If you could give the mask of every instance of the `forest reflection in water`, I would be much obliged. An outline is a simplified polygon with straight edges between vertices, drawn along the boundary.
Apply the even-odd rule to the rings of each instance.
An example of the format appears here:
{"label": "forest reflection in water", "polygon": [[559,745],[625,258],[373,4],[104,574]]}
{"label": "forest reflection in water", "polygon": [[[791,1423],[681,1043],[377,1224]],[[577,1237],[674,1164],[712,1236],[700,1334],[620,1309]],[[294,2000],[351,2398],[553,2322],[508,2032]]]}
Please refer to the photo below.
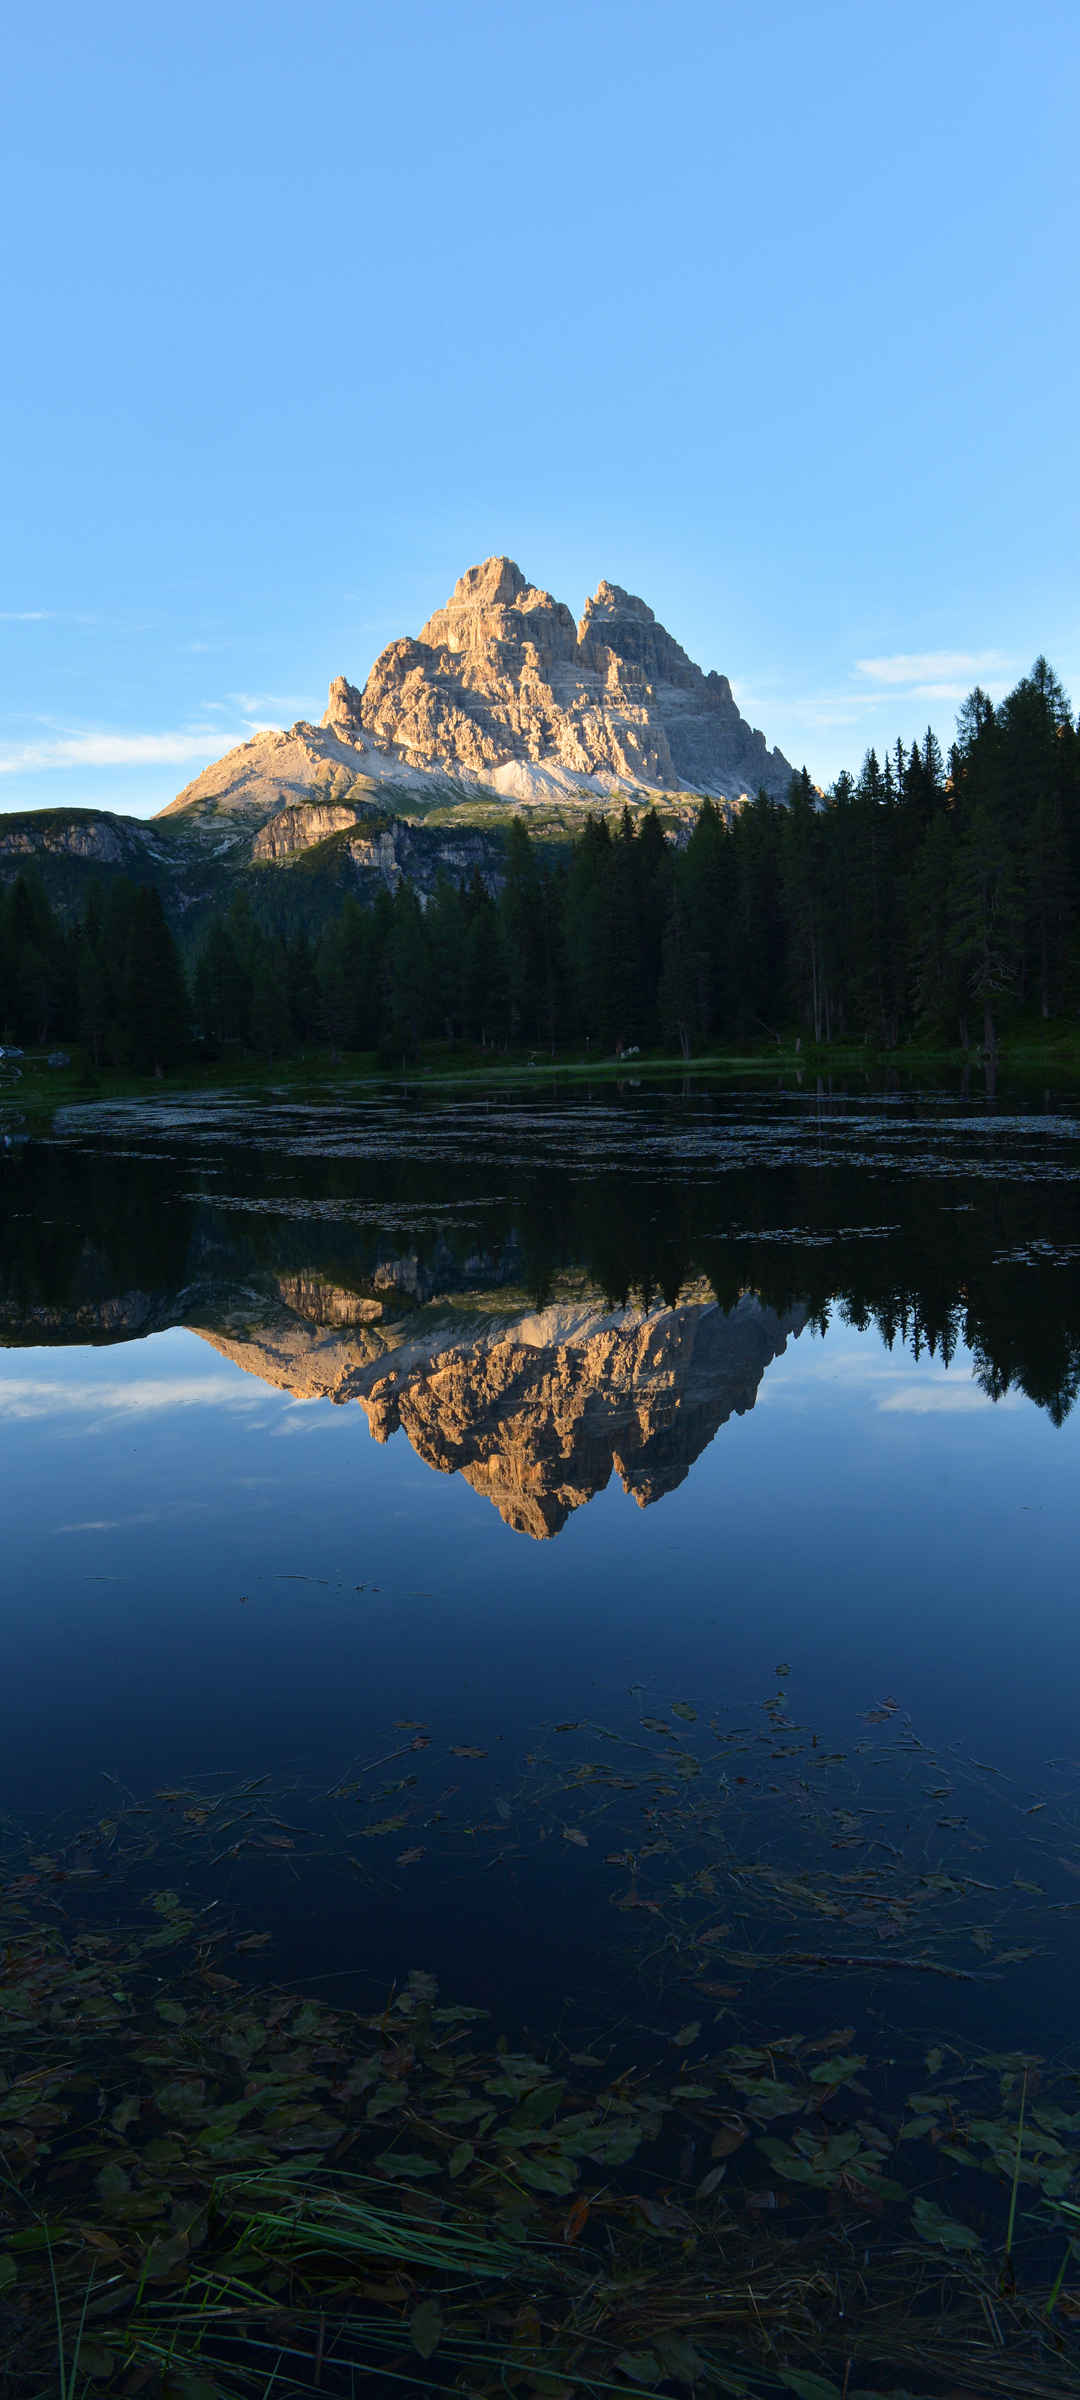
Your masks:
{"label": "forest reflection in water", "polygon": [[262,1110],[251,1133],[228,1109],[73,1113],[57,1140],[9,1155],[0,1290],[0,1336],[9,1346],[121,1342],[184,1325],[273,1389],[360,1406],[378,1442],[401,1428],[430,1467],[462,1474],[519,1531],[548,1538],[615,1473],[642,1506],[675,1489],[727,1419],[752,1408],[769,1365],[804,1328],[874,1327],[884,1343],[962,1370],[991,1401],[1022,1392],[1062,1426],[1080,1391],[1080,1255],[1075,1206],[1080,1140],[1070,1114],[957,1112],[944,1102],[814,1106],[786,1096],[723,1100],[703,1094],[688,1104],[663,1094],[608,1108],[591,1105]]}

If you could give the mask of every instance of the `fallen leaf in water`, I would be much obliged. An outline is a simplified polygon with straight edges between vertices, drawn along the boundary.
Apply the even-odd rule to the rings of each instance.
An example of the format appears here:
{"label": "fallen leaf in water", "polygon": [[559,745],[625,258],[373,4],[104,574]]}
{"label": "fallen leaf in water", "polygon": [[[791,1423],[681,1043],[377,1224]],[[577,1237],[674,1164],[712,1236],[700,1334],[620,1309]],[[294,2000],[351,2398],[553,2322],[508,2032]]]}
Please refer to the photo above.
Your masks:
{"label": "fallen leaf in water", "polygon": [[416,1863],[425,1856],[425,1846],[417,1846],[398,1854],[395,1863],[400,1866],[408,1866]]}
{"label": "fallen leaf in water", "polygon": [[588,1837],[580,1828],[563,1826],[563,1840],[580,1847],[589,1847]]}
{"label": "fallen leaf in water", "polygon": [[671,2037],[673,2046],[682,2048],[689,2047],[699,2039],[701,2031],[701,2021],[692,2021],[683,2027]]}
{"label": "fallen leaf in water", "polygon": [[485,1749],[472,1745],[450,1745],[450,1754],[459,1758],[476,1759],[485,1758],[488,1754]]}

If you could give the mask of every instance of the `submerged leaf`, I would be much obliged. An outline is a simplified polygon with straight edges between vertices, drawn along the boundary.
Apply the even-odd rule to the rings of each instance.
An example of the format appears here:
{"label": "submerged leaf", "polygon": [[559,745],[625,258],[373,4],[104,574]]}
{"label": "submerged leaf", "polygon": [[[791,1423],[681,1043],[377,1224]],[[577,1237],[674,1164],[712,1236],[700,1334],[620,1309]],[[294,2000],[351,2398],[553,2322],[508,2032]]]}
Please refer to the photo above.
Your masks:
{"label": "submerged leaf", "polygon": [[409,2321],[409,2334],[413,2346],[424,2361],[430,2360],[437,2348],[443,2331],[442,2310],[437,2300],[429,2297],[414,2308]]}
{"label": "submerged leaf", "polygon": [[674,2380],[691,2385],[707,2372],[706,2362],[696,2348],[691,2340],[684,2336],[668,2335],[658,2342],[658,2348],[665,2373]]}
{"label": "submerged leaf", "polygon": [[647,2350],[639,2352],[624,2351],[617,2356],[615,2363],[617,2370],[634,2382],[644,2386],[658,2383],[663,2380],[663,2370],[659,2360],[652,2351]]}
{"label": "submerged leaf", "polygon": [[148,2280],[161,2281],[173,2276],[189,2257],[189,2239],[187,2231],[180,2231],[163,2237],[152,2244],[144,2263],[143,2272]]}
{"label": "submerged leaf", "polygon": [[522,2180],[538,2191],[567,2196],[573,2189],[578,2177],[578,2171],[572,2160],[566,2157],[549,2156],[542,2158],[516,2161],[516,2171]]}
{"label": "submerged leaf", "polygon": [[748,2138],[746,2129],[742,2124],[728,2123],[720,2126],[713,2136],[710,2147],[713,2158],[725,2158],[743,2145]]}
{"label": "submerged leaf", "polygon": [[981,2250],[980,2237],[969,2227],[945,2214],[935,2203],[920,2195],[914,2201],[912,2211],[914,2225],[920,2238],[929,2243],[957,2250]]}

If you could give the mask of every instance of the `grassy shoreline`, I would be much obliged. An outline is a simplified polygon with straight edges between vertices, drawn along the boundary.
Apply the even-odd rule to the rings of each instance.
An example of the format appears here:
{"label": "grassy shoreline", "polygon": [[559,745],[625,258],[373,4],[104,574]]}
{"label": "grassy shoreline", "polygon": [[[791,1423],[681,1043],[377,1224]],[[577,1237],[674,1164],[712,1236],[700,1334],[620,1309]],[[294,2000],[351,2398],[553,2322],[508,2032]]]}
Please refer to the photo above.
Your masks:
{"label": "grassy shoreline", "polygon": [[[462,1045],[428,1044],[417,1057],[392,1063],[372,1052],[337,1055],[320,1049],[277,1061],[236,1056],[206,1063],[189,1063],[158,1077],[94,1070],[74,1052],[69,1067],[49,1069],[45,1052],[25,1054],[18,1077],[0,1081],[0,1120],[110,1101],[244,1094],[259,1096],[386,1089],[530,1084],[541,1091],[558,1084],[636,1084],[647,1078],[776,1079],[807,1082],[836,1075],[872,1078],[886,1073],[963,1075],[965,1068],[981,1089],[986,1077],[981,1051],[909,1043],[890,1051],[864,1043],[802,1044],[794,1037],[748,1047],[714,1048],[687,1058],[669,1051],[651,1051],[627,1059],[570,1048],[546,1055],[527,1048],[488,1050]],[[1002,1041],[996,1064],[999,1078],[1071,1083],[1080,1079],[1080,1025],[1025,1027]]]}

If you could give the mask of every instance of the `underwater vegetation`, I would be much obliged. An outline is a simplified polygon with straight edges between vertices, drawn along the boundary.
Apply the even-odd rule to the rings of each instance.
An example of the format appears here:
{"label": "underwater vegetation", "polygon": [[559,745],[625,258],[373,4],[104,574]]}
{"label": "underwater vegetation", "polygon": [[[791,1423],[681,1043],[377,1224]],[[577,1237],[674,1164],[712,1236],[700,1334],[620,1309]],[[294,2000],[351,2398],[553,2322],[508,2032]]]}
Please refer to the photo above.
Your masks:
{"label": "underwater vegetation", "polygon": [[[547,1728],[513,1766],[407,1720],[325,1789],[213,1778],[140,1798],[112,1787],[110,1812],[91,1823],[0,1829],[0,2390],[6,2400],[145,2393],[148,2400],[445,2390],[563,2400],[594,2393],[912,2400],[1080,2392],[1080,2060],[1025,2038],[1069,1968],[1080,1845],[1074,1768],[1054,1767],[1035,1796],[959,1750],[931,1753],[890,1698],[869,1709],[843,1751],[793,1719],[783,1665],[772,1694],[741,1724],[680,1699],[624,1732],[583,1720]],[[409,1876],[515,1878],[522,1864],[586,1895],[613,1963],[611,2008],[573,1992],[542,2034],[455,1998],[408,1958],[377,2004],[275,1957],[275,1878],[360,1899],[400,1892]]]}

